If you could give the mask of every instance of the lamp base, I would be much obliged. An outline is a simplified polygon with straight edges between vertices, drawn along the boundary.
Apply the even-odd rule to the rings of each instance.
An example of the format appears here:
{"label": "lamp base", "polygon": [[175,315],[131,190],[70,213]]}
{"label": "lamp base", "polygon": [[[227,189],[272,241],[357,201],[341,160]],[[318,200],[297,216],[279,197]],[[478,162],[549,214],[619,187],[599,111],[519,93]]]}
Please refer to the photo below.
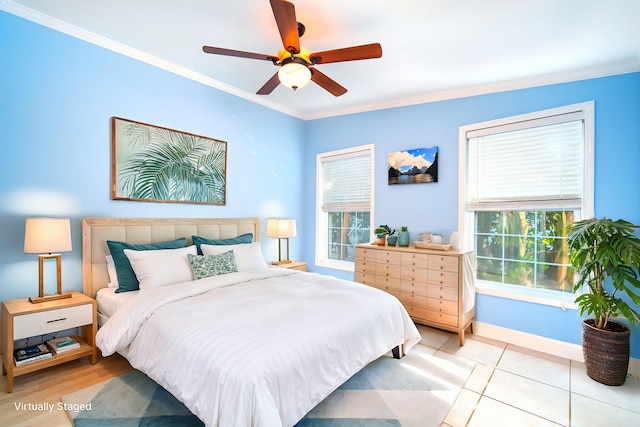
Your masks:
{"label": "lamp base", "polygon": [[291,260],[284,260],[280,261],[273,261],[272,263],[273,265],[277,265],[288,264],[292,262]]}
{"label": "lamp base", "polygon": [[57,294],[41,296],[34,297],[30,297],[29,300],[32,303],[40,303],[45,302],[62,299],[70,298],[72,297],[71,293],[66,293],[64,294]]}

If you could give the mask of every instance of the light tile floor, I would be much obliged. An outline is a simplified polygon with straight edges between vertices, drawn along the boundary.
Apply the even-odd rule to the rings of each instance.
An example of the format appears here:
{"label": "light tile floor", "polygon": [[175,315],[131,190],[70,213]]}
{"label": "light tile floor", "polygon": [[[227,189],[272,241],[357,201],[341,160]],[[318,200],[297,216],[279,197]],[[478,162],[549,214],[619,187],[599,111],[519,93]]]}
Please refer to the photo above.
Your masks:
{"label": "light tile floor", "polygon": [[463,347],[459,347],[457,335],[423,326],[418,326],[423,337],[421,343],[434,349],[435,354],[444,353],[476,362],[474,368],[444,421],[441,427],[520,427],[524,426],[577,427],[640,426],[640,367],[633,363],[625,384],[619,387],[605,386],[589,378],[582,363],[468,334]]}

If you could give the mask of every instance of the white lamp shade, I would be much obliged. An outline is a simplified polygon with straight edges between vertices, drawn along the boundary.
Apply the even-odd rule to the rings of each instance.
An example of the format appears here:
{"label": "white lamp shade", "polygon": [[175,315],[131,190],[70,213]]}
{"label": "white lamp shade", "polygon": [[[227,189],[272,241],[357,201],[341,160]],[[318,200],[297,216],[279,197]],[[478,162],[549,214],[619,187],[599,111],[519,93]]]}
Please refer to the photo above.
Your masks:
{"label": "white lamp shade", "polygon": [[306,65],[295,62],[291,62],[282,66],[278,72],[278,78],[283,85],[290,88],[297,89],[305,87],[311,79],[311,72]]}
{"label": "white lamp shade", "polygon": [[267,237],[276,238],[285,238],[296,237],[297,234],[296,229],[296,223],[295,219],[283,219],[269,218],[267,222]]}
{"label": "white lamp shade", "polygon": [[45,253],[72,251],[71,234],[70,219],[66,218],[26,218],[25,229],[24,253],[36,253],[40,254]]}

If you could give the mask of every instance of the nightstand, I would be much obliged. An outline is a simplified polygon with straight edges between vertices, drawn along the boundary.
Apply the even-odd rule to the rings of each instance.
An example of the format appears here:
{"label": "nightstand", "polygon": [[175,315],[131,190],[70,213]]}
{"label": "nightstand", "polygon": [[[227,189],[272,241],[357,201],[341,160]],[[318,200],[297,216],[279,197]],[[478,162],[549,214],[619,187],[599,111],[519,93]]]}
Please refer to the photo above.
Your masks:
{"label": "nightstand", "polygon": [[[13,382],[14,377],[87,356],[94,365],[97,361],[97,352],[95,342],[95,337],[97,330],[97,305],[95,300],[83,294],[76,292],[71,292],[71,298],[33,304],[27,299],[10,300],[2,302],[2,321],[4,337],[2,342],[3,356],[3,373],[7,373],[7,392],[12,392]],[[15,340],[23,339],[57,332],[82,326],[82,337],[73,336],[82,345],[78,349],[59,354],[55,354],[50,358],[36,361],[19,366],[15,364],[13,357]]]}
{"label": "nightstand", "polygon": [[271,266],[275,267],[303,271],[307,271],[307,265],[305,262],[297,261],[292,261],[289,263],[273,265]]}

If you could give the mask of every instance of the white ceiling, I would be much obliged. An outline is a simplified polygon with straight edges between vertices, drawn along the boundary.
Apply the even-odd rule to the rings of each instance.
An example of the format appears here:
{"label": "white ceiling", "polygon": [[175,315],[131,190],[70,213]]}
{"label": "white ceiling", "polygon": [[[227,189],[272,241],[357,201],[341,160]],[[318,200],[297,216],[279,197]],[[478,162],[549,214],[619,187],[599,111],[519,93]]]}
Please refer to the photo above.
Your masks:
{"label": "white ceiling", "polygon": [[279,35],[268,0],[93,0],[0,0],[0,9],[142,60],[297,117],[309,119],[580,79],[640,71],[640,0],[294,0],[297,19],[307,27],[300,44],[312,52],[377,42],[382,43],[383,58],[315,66],[349,90],[345,95],[336,98],[313,83],[295,92],[281,85],[266,97],[254,94],[277,70],[270,62],[206,54],[202,52],[202,45],[206,45],[273,55],[282,47]]}

